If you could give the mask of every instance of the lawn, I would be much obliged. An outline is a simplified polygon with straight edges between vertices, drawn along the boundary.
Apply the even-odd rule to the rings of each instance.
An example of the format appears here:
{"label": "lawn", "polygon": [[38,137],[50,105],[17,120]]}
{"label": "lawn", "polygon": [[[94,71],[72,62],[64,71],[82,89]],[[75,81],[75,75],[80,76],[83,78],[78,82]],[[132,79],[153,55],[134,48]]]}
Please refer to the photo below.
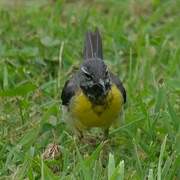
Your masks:
{"label": "lawn", "polygon": [[[48,179],[74,179],[97,180],[102,179],[115,180],[126,179],[139,180],[143,179],[154,180],[180,180],[180,10],[180,0],[174,0],[98,0],[94,1],[82,0],[50,0],[28,1],[18,0],[10,1],[0,0],[0,179]],[[127,100],[119,126],[110,130],[109,142],[98,142],[94,145],[79,143],[75,137],[62,121],[60,94],[65,81],[76,66],[82,62],[82,54],[85,32],[89,29],[93,30],[97,26],[103,36],[104,58],[110,69],[118,75],[123,82],[127,92]],[[50,157],[44,158],[43,154],[53,142],[56,146],[54,153],[50,152]]]}

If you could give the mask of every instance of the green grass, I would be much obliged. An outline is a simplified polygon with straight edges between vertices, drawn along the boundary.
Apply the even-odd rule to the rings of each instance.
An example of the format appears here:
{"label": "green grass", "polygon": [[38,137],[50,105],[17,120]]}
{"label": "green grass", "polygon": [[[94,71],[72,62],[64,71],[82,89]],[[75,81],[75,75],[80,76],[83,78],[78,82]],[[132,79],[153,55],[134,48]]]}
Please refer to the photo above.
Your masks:
{"label": "green grass", "polygon": [[[15,1],[11,4],[4,0],[0,0],[0,179],[84,179],[88,180],[104,179],[113,180],[126,179],[173,180],[180,179],[180,67],[180,2],[176,0],[150,0],[146,1],[140,0],[99,0],[91,2],[85,1],[42,0],[38,1]],[[100,143],[93,147],[83,144],[79,144],[71,133],[61,121],[60,98],[61,89],[67,77],[68,71],[75,65],[79,64],[82,60],[82,54],[84,35],[87,29],[92,29],[98,25],[103,37],[104,55],[106,61],[113,71],[117,73],[125,85],[127,92],[127,103],[125,107],[123,118],[119,127],[110,130],[110,145],[108,149],[106,143]],[[42,155],[47,146],[52,143],[60,144],[60,155],[53,159],[43,160]],[[107,150],[106,157],[101,156],[106,148]]]}

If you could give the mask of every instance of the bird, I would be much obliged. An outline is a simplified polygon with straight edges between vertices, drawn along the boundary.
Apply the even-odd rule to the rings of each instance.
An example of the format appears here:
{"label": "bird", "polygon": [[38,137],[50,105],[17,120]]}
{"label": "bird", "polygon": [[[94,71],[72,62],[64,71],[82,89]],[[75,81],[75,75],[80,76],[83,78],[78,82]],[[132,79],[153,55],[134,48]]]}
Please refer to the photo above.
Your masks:
{"label": "bird", "polygon": [[104,132],[104,137],[108,139],[109,129],[113,125],[120,115],[124,105],[126,102],[126,91],[123,85],[118,76],[113,73],[108,67],[105,63],[103,56],[102,39],[98,28],[96,28],[95,31],[86,31],[85,38],[83,54],[83,61],[76,72],[66,81],[62,90],[61,94],[61,98],[63,113],[63,118],[66,123],[69,124],[79,137],[83,138],[83,131],[94,128],[101,128]]}

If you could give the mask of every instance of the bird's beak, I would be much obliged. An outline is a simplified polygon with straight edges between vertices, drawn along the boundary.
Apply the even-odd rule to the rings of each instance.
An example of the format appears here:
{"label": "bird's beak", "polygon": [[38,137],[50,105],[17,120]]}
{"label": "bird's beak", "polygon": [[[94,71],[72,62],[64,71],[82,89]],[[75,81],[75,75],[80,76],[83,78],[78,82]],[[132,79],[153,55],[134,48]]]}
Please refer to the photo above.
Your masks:
{"label": "bird's beak", "polygon": [[101,78],[99,81],[99,85],[102,87],[104,94],[106,91],[105,84],[103,80]]}

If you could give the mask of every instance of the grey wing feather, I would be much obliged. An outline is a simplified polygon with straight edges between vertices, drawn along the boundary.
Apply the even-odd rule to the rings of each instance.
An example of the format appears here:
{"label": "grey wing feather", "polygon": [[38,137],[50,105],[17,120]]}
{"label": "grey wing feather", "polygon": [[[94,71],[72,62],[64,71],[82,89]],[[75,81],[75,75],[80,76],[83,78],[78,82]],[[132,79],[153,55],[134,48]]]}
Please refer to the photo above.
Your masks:
{"label": "grey wing feather", "polygon": [[62,105],[68,106],[72,97],[74,96],[76,91],[78,88],[77,82],[76,82],[74,77],[69,80],[67,81],[66,82],[63,88],[61,95]]}
{"label": "grey wing feather", "polygon": [[116,85],[121,92],[123,96],[124,102],[125,103],[126,103],[126,99],[127,99],[126,95],[126,91],[122,83],[117,76],[116,76],[112,73],[110,73],[110,77],[112,82]]}

